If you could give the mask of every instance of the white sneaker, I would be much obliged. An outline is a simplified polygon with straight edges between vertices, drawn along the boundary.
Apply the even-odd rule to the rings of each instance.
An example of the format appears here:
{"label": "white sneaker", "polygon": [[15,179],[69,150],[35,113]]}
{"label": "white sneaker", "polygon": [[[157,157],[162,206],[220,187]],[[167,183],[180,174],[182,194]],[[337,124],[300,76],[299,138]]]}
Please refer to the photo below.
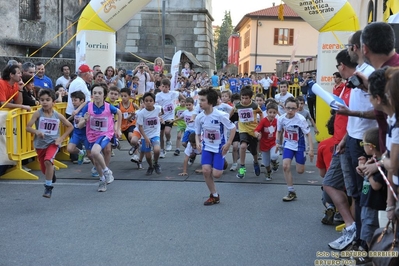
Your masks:
{"label": "white sneaker", "polygon": [[91,172],[92,177],[99,177],[99,175],[95,167],[92,167]]}
{"label": "white sneaker", "polygon": [[111,170],[107,170],[109,171],[104,171],[104,173],[103,173],[106,179],[106,183],[109,184],[113,182],[114,180],[114,178],[112,174],[113,174]]}
{"label": "white sneaker", "polygon": [[165,150],[161,150],[159,158],[160,157],[161,158],[165,158],[166,154]]}
{"label": "white sneaker", "polygon": [[139,161],[140,160],[138,155],[134,154],[135,155],[131,156],[131,162],[138,163]]}
{"label": "white sneaker", "polygon": [[353,224],[351,229],[347,230],[346,228],[343,229],[342,236],[337,239],[334,241],[329,243],[328,246],[332,249],[336,250],[340,250],[340,251],[344,249],[351,244],[354,240],[356,236],[356,228],[355,224]]}
{"label": "white sneaker", "polygon": [[87,164],[91,163],[90,159],[86,157],[83,159],[83,164]]}
{"label": "white sneaker", "polygon": [[22,169],[28,172],[31,172],[31,169],[27,167],[23,166],[22,165]]}
{"label": "white sneaker", "polygon": [[106,181],[99,181],[98,193],[99,192],[105,192],[107,190],[106,185]]}
{"label": "white sneaker", "polygon": [[236,171],[237,169],[237,165],[238,167],[237,163],[233,163],[230,169],[230,171]]}
{"label": "white sneaker", "polygon": [[114,157],[115,155],[114,151],[112,149],[111,153],[111,157]]}
{"label": "white sneaker", "polygon": [[171,141],[167,141],[166,144],[166,151],[171,151],[172,149],[172,142]]}

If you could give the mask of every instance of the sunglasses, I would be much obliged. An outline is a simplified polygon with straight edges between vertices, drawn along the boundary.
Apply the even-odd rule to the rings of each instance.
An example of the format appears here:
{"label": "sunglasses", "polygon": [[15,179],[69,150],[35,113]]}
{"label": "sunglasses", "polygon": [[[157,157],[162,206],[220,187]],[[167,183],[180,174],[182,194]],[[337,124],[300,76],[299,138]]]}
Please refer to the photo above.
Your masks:
{"label": "sunglasses", "polygon": [[284,107],[288,110],[297,110],[297,108],[295,107]]}

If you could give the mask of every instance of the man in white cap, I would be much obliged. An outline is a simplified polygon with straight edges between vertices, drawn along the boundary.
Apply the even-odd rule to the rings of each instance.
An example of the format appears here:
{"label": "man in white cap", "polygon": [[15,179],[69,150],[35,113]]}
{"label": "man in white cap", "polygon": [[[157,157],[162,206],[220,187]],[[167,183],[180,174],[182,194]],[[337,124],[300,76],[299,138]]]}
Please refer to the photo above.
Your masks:
{"label": "man in white cap", "polygon": [[91,99],[91,94],[89,90],[89,88],[93,79],[93,75],[92,70],[88,65],[84,64],[82,64],[78,69],[77,75],[78,75],[76,79],[72,81],[69,87],[67,108],[66,110],[67,118],[72,115],[74,109],[70,95],[74,92],[77,91],[81,91],[85,94],[86,98],[86,102],[89,102]]}

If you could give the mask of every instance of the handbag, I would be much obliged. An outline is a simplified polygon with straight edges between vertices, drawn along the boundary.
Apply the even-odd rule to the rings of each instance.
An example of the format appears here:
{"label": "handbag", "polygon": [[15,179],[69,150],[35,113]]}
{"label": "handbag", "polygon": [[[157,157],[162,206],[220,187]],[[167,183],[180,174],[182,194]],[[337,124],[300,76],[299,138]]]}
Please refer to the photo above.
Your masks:
{"label": "handbag", "polygon": [[397,235],[397,230],[398,222],[389,220],[385,228],[380,228],[375,231],[370,243],[369,256],[374,264],[374,265],[379,266],[395,266],[399,265],[399,251]]}

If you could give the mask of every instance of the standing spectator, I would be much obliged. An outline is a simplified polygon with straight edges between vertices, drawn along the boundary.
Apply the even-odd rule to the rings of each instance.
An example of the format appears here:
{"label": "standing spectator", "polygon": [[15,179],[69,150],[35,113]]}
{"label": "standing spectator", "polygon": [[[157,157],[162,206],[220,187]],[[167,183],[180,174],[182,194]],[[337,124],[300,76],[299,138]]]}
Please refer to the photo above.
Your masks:
{"label": "standing spectator", "polygon": [[273,98],[275,98],[275,96],[278,86],[278,78],[276,74],[277,73],[273,73],[271,78],[272,82],[272,83],[271,87],[272,85],[271,96]]}
{"label": "standing spectator", "polygon": [[101,69],[100,65],[94,65],[93,68],[93,76],[95,76],[98,72],[102,72]]}
{"label": "standing spectator", "polygon": [[23,91],[21,86],[20,88],[18,83],[21,81],[21,72],[18,65],[12,65],[6,67],[2,72],[2,79],[0,79],[0,105],[4,108],[21,108],[30,111],[30,106],[21,104],[23,103]]}
{"label": "standing spectator", "polygon": [[334,74],[333,72],[333,77],[335,84],[333,88],[333,94],[337,96],[340,96],[341,93],[345,86],[346,85],[342,82],[342,78],[339,72],[335,72]]}
{"label": "standing spectator", "polygon": [[61,67],[61,71],[63,75],[56,80],[56,85],[62,85],[65,90],[67,88],[67,84],[71,81],[70,74],[70,67],[67,65],[65,65]]}
{"label": "standing spectator", "polygon": [[35,72],[36,68],[35,65],[31,62],[26,62],[22,64],[22,75],[26,75],[25,74],[29,75],[33,77],[35,75],[36,71]]}
{"label": "standing spectator", "polygon": [[[68,102],[66,112],[67,118],[72,115],[75,109],[73,106],[72,101],[71,94],[76,91],[81,91],[85,94],[86,98],[86,102],[90,102],[91,100],[91,94],[89,90],[89,88],[91,85],[93,78],[93,76],[92,71],[88,65],[84,64],[78,68],[78,77],[70,84],[68,98]],[[80,109],[76,112],[80,111]]]}
{"label": "standing spectator", "polygon": [[315,81],[315,77],[308,73],[306,79],[301,83],[300,84],[302,88],[302,94],[305,90],[307,92],[306,101],[307,99],[308,108],[311,116],[314,121],[316,122],[316,117],[315,113],[316,107],[316,96],[313,92],[312,90],[312,86],[316,83]]}
{"label": "standing spectator", "polygon": [[213,89],[219,89],[219,76],[217,75],[217,71],[214,71],[213,74],[215,74],[211,77],[212,85]]}
{"label": "standing spectator", "polygon": [[186,62],[183,69],[182,68],[181,75],[187,78],[190,76],[191,69],[190,68],[190,64],[187,62]]}
{"label": "standing spectator", "polygon": [[259,81],[258,83],[262,86],[263,90],[263,94],[268,95],[269,90],[270,86],[274,83],[273,82],[267,75],[266,73],[264,76],[265,77],[260,80]]}
{"label": "standing spectator", "polygon": [[36,70],[37,72],[35,76],[34,77],[34,85],[45,89],[53,89],[53,84],[50,78],[49,77],[45,75],[45,67],[43,63],[39,62],[37,63],[36,64]]}
{"label": "standing spectator", "polygon": [[111,84],[113,80],[113,78],[115,75],[115,71],[114,67],[110,66],[108,66],[105,71],[104,78],[105,84],[106,82],[107,86],[110,86],[114,84]]}
{"label": "standing spectator", "polygon": [[141,61],[139,65],[137,66],[133,72],[133,75],[137,77],[138,77],[139,81],[137,91],[136,91],[138,95],[143,95],[147,90],[147,82],[151,81],[152,80],[152,76],[147,65],[146,66],[145,62]]}
{"label": "standing spectator", "polygon": [[165,64],[162,58],[158,57],[154,60],[154,72],[157,73],[163,73],[164,70],[164,66]]}
{"label": "standing spectator", "polygon": [[34,97],[34,82],[32,78],[32,76],[24,74],[23,76],[22,74],[22,81],[25,85],[22,90],[23,100],[23,105],[25,105],[34,106],[39,105],[39,101]]}

